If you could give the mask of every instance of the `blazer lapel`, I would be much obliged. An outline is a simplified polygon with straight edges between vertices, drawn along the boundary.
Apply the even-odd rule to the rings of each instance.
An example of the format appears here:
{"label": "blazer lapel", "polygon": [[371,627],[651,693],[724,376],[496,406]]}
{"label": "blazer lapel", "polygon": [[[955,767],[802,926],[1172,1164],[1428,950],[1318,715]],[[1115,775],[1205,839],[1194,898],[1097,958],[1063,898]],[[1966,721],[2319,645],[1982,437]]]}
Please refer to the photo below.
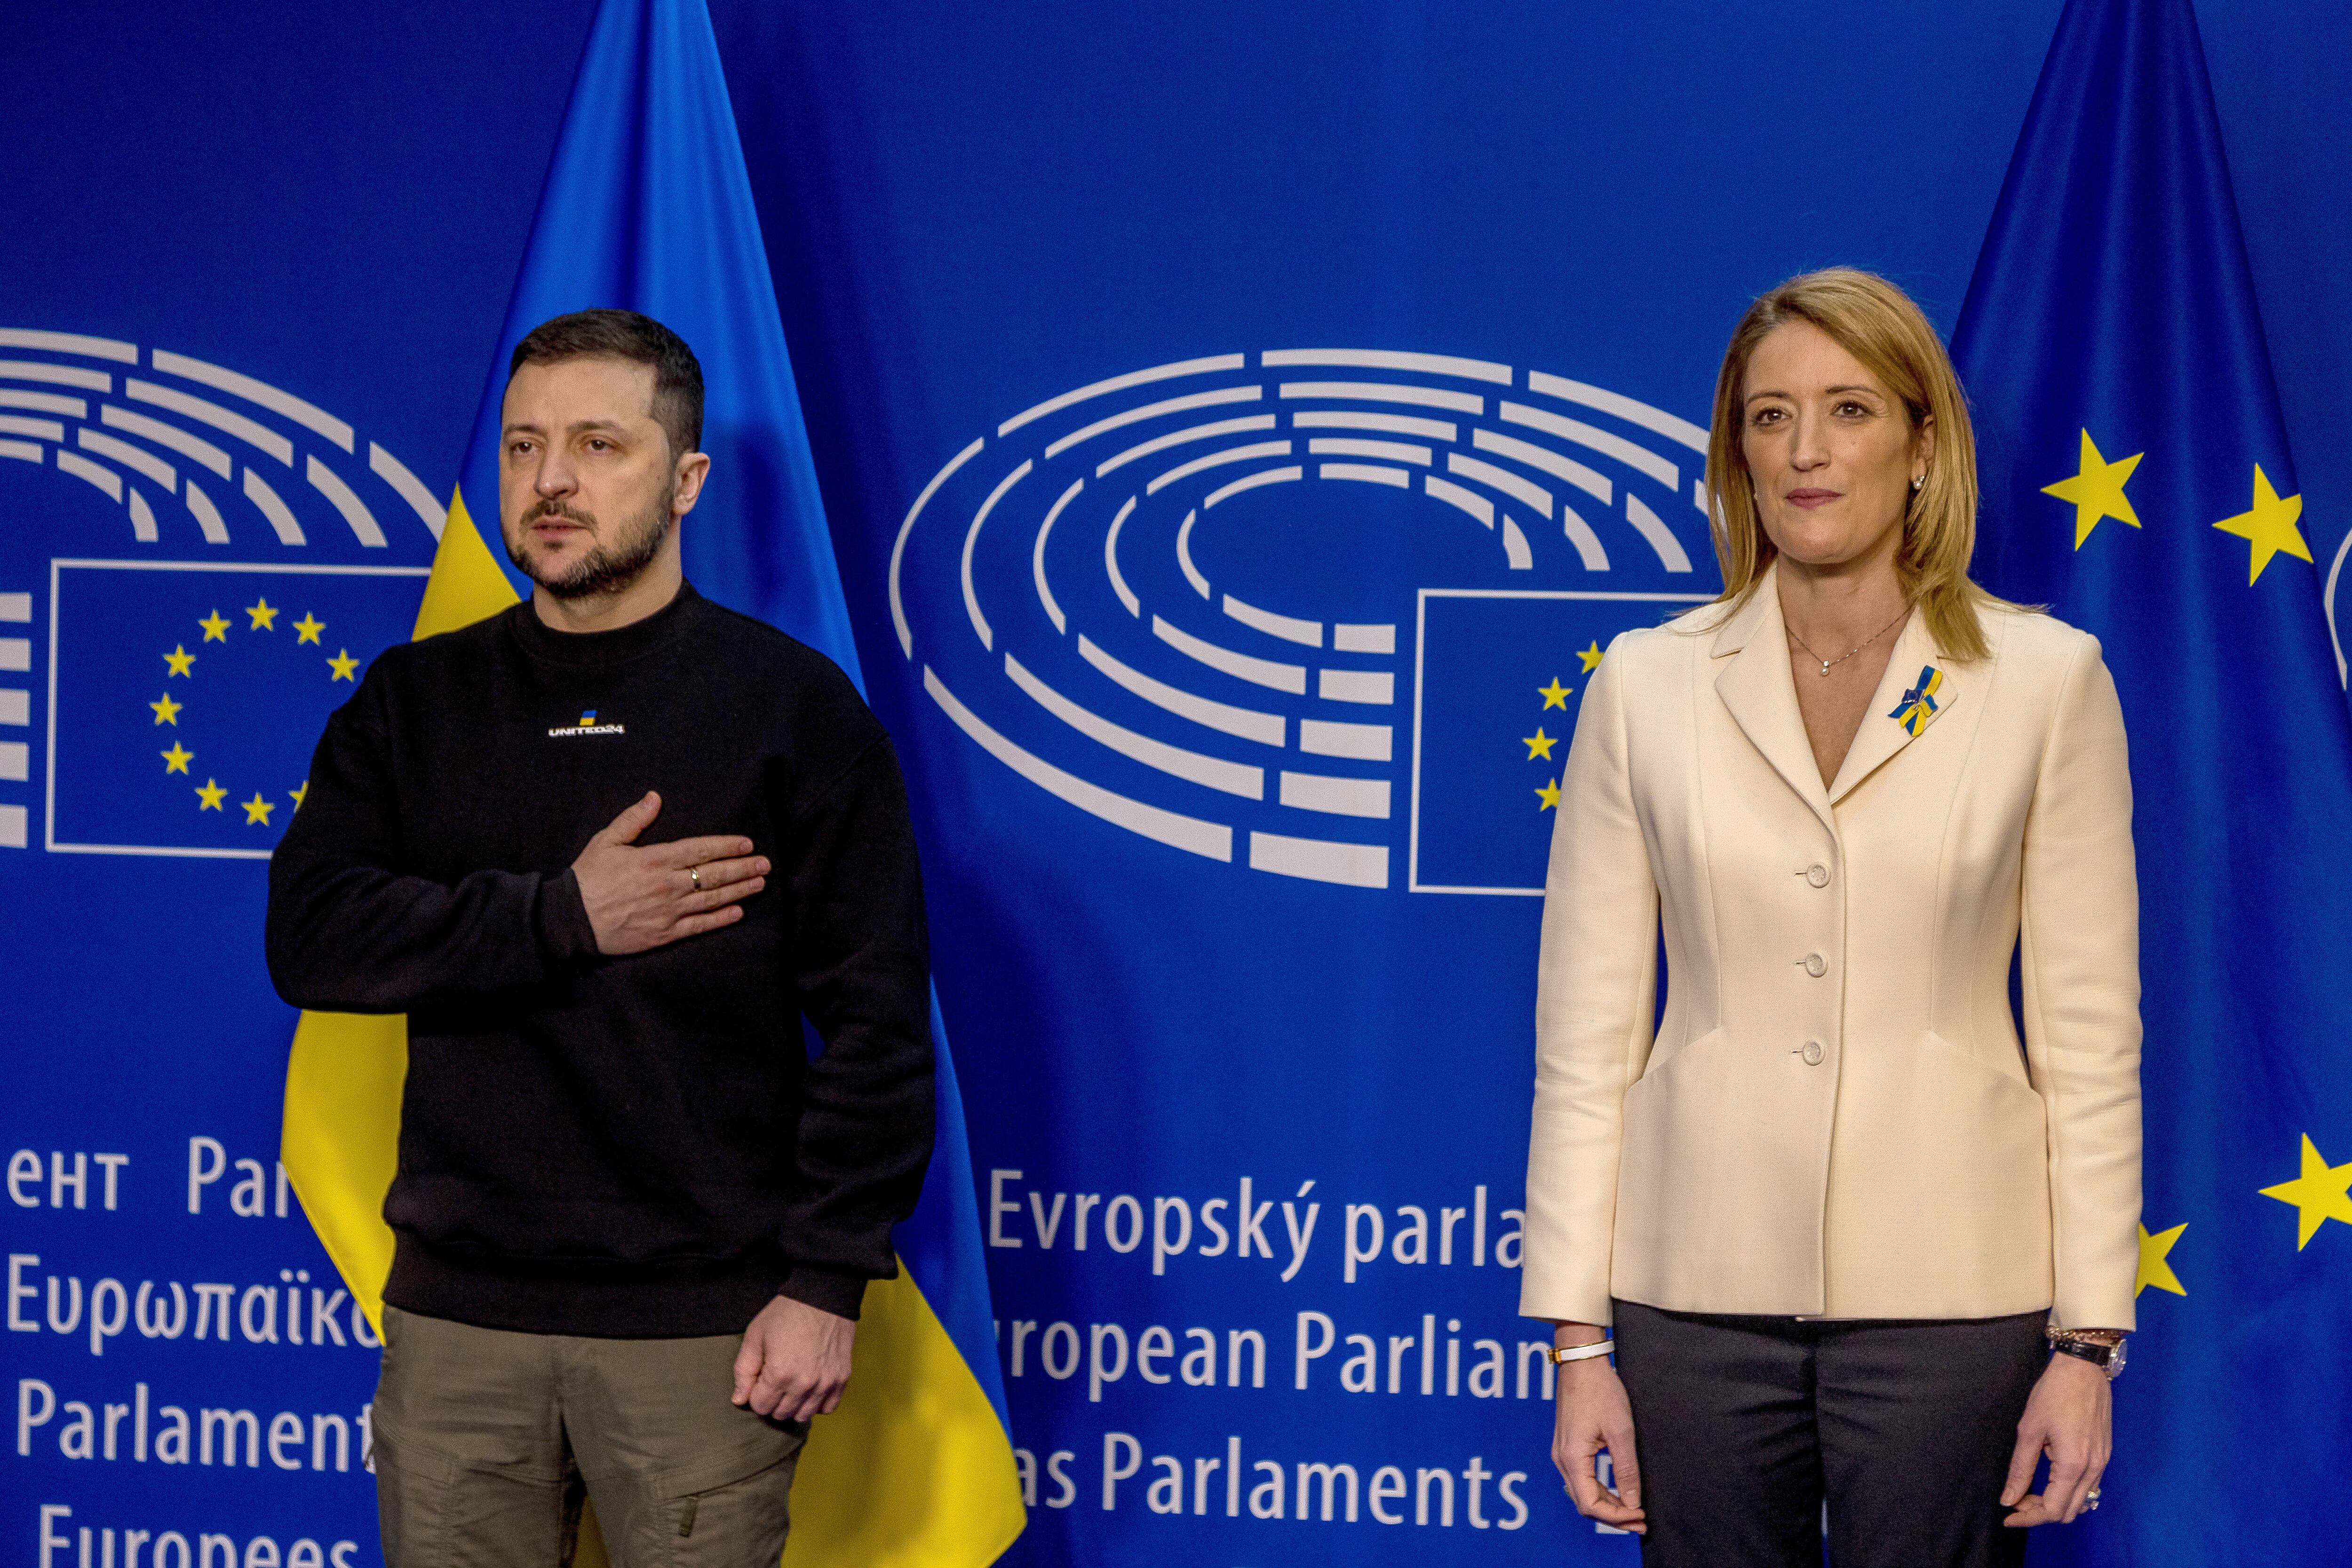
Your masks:
{"label": "blazer lapel", "polygon": [[[1916,738],[1914,726],[1922,734],[1927,726],[1941,720],[1962,695],[1964,685],[1953,664],[1937,649],[1922,616],[1915,612],[1900,635],[1860,727],[1828,792],[1832,804],[1839,801]],[[1935,687],[1926,697],[1933,708],[1922,710],[1909,725],[1899,716],[1911,707],[1906,698],[1916,699],[1923,678]]]}
{"label": "blazer lapel", "polygon": [[1769,569],[1748,601],[1717,632],[1710,655],[1723,664],[1715,682],[1716,691],[1743,732],[1787,783],[1835,833],[1831,798],[1822,784],[1799,710],[1773,570]]}

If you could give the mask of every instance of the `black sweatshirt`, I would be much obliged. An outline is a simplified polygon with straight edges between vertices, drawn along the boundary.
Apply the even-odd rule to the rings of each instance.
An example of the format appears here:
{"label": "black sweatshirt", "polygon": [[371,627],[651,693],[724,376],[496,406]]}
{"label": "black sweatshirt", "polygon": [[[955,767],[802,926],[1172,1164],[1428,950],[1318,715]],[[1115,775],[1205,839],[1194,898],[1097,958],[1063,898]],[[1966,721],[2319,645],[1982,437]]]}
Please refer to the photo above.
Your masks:
{"label": "black sweatshirt", "polygon": [[[934,1113],[927,946],[915,848],[902,780],[887,737],[839,668],[807,646],[685,589],[655,616],[608,633],[566,634],[544,627],[528,603],[467,629],[385,651],[324,731],[302,804],[271,862],[267,956],[279,994],[307,1009],[408,1013],[409,1059],[395,1178],[383,1211],[398,1239],[385,1299],[404,1311],[518,1331],[634,1338],[737,1333],[776,1292],[854,1318],[866,1280],[896,1273],[889,1230],[913,1208],[930,1152]],[[720,832],[749,837],[773,870],[735,924],[635,956],[600,956],[571,865],[592,836],[651,788],[663,802],[640,845]],[[801,1026],[803,1014],[824,1045],[812,1059]]]}

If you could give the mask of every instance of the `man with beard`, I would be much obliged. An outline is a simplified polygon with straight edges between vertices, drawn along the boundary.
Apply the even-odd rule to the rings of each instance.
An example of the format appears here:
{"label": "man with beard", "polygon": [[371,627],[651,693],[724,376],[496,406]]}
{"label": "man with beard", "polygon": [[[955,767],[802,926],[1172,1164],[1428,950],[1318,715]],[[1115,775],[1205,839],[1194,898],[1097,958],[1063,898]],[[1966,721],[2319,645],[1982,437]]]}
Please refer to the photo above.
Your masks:
{"label": "man with beard", "polygon": [[926,936],[909,814],[891,744],[839,668],[789,636],[703,600],[682,578],[678,530],[708,478],[699,364],[674,332],[635,312],[592,309],[541,324],[515,349],[503,408],[499,515],[509,557],[535,584],[530,601],[468,629],[387,651],[326,727],[300,810],[271,862],[268,956],[280,995],[304,1009],[408,1014],[409,1057],[397,1171],[384,1210],[396,1237],[373,1431],[385,1554],[391,1564],[553,1564],[567,1558],[584,1493],[621,1562],[775,1563],[786,1535],[786,1498],[807,1422],[840,1399],[865,1281],[895,1273],[890,1227],[912,1210],[930,1150],[932,1091]]}

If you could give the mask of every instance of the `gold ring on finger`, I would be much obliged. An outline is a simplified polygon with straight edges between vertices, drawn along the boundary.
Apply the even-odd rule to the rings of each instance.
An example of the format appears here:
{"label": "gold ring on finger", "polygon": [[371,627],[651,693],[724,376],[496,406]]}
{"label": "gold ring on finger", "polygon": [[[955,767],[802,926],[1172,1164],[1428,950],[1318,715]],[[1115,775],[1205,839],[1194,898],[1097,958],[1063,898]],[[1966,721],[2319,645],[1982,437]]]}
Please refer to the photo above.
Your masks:
{"label": "gold ring on finger", "polygon": [[702,888],[698,866],[688,866],[688,870],[693,890],[698,893]]}

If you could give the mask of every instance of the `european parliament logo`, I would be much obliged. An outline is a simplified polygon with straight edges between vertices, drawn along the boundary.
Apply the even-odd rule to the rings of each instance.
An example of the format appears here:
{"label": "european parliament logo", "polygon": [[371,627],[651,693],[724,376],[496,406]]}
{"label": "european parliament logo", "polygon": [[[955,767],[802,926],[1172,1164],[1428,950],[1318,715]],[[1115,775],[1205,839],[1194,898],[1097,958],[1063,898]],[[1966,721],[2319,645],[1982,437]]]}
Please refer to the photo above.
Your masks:
{"label": "european parliament logo", "polygon": [[146,560],[59,559],[52,561],[46,847],[51,852],[266,859],[303,800],[311,750],[329,714],[351,695],[366,666],[384,648],[407,640],[423,569],[201,563]]}
{"label": "european parliament logo", "polygon": [[1549,372],[1457,356],[1335,348],[1223,354],[1149,368],[1078,387],[1013,415],[950,459],[917,497],[893,543],[887,581],[895,632],[937,707],[971,742],[1045,793],[1126,831],[1208,861],[1344,886],[1442,894],[1538,894],[1559,774],[1583,682],[1612,637],[1712,597],[1702,427],[1623,395]]}
{"label": "european parliament logo", "polygon": [[[446,514],[417,476],[364,429],[299,395],[230,367],[154,346],[80,333],[0,325],[0,848],[242,858],[265,855],[285,826],[309,750],[328,709],[414,607],[425,567],[359,567],[356,561],[415,560],[439,538]],[[329,664],[248,664],[281,644],[310,660],[357,660],[347,681]],[[134,745],[121,722],[148,727]]]}

